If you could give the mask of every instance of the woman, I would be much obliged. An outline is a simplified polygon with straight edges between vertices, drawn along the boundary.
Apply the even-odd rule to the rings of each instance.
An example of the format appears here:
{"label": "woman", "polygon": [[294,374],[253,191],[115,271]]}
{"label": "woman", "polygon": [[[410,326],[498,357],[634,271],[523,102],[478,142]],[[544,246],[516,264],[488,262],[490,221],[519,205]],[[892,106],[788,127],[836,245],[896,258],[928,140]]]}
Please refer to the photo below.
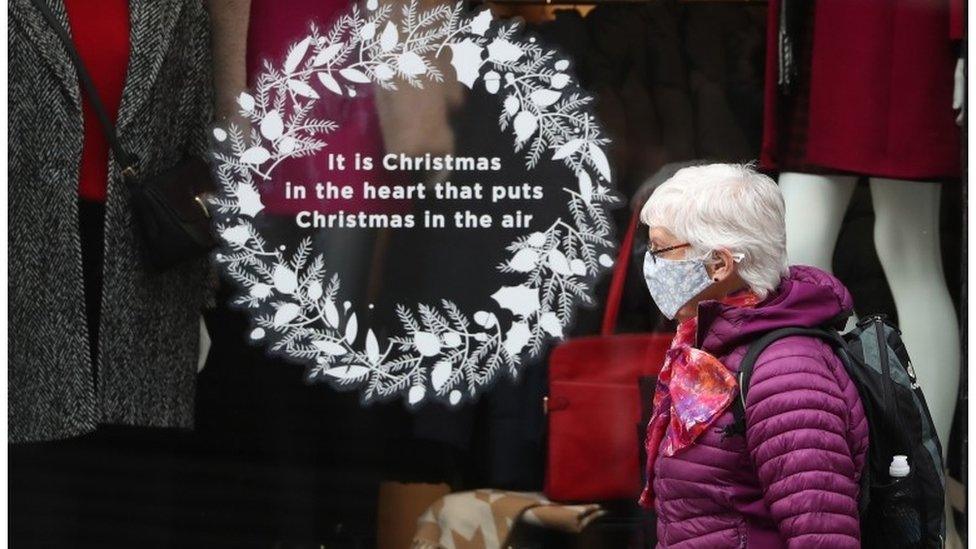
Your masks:
{"label": "woman", "polygon": [[641,211],[641,220],[649,226],[649,246],[643,270],[651,295],[664,314],[680,323],[658,383],[647,439],[649,481],[640,502],[657,510],[659,546],[696,548],[860,547],[858,501],[860,476],[866,457],[869,427],[855,386],[830,347],[819,339],[795,336],[775,342],[757,359],[747,398],[745,436],[731,434],[726,428],[734,422],[731,401],[738,393],[735,375],[749,343],[773,329],[790,326],[817,326],[846,318],[853,308],[848,290],[834,276],[811,267],[787,266],[783,199],[775,182],[748,166],[717,164],[682,169],[655,191]]}
{"label": "woman", "polygon": [[[83,93],[69,55],[32,0],[13,0],[8,3],[9,59],[9,398],[9,440],[15,442],[61,439],[93,431],[99,423],[145,426],[192,427],[199,337],[198,319],[208,284],[205,258],[158,274],[146,267],[128,195],[87,96]],[[117,128],[121,144],[138,158],[141,175],[149,178],[192,154],[205,155],[212,103],[208,16],[200,0],[124,1],[44,0],[71,38]]]}

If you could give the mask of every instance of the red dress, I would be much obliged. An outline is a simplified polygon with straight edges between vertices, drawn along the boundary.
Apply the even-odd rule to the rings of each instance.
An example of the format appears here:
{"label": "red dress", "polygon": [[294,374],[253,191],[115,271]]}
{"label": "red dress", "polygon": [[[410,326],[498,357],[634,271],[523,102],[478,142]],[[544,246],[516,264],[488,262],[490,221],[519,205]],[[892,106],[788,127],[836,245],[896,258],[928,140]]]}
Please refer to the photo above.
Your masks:
{"label": "red dress", "polygon": [[952,179],[960,175],[960,133],[952,106],[956,54],[953,39],[959,37],[958,5],[950,6],[950,0],[815,0],[808,52],[801,52],[797,92],[801,97],[784,98],[777,87],[777,40],[780,0],[769,1],[764,129],[761,163],[763,168],[779,171],[845,172],[901,179]]}
{"label": "red dress", "polygon": [[[114,123],[121,101],[129,57],[129,10],[127,0],[104,0],[97,2],[78,0],[66,0],[65,5],[74,44],[91,77],[108,114]],[[106,198],[109,155],[109,146],[86,94],[82,91],[82,108],[84,132],[78,191],[81,198],[93,202],[104,202]]]}

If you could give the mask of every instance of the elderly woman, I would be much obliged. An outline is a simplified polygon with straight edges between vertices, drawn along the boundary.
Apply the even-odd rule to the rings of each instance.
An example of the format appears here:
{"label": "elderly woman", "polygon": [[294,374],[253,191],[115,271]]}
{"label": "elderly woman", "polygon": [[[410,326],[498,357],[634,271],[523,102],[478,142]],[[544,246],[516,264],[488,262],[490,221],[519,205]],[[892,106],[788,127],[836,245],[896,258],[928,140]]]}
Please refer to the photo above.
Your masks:
{"label": "elderly woman", "polygon": [[731,402],[738,392],[735,376],[748,345],[767,332],[784,327],[822,325],[848,316],[853,304],[848,290],[832,275],[811,267],[787,266],[783,199],[775,182],[748,166],[717,164],[683,168],[656,190],[641,210],[641,219],[649,228],[649,245],[643,271],[652,297],[664,314],[680,323],[656,388],[653,416],[647,427],[648,483],[640,502],[657,510],[659,546],[695,548],[860,547],[858,508],[859,479],[866,457],[869,427],[855,386],[831,348],[819,339],[794,336],[775,341],[757,360],[747,397],[745,436],[731,434]]}

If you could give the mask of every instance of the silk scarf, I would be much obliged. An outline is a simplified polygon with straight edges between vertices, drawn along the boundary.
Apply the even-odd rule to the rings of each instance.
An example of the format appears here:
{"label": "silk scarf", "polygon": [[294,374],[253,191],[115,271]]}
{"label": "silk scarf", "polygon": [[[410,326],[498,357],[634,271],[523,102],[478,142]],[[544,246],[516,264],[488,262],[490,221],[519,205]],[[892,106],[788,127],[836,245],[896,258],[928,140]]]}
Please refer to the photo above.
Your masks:
{"label": "silk scarf", "polygon": [[[694,347],[698,326],[697,315],[679,324],[656,384],[651,418],[647,426],[646,445],[646,484],[639,503],[645,507],[653,507],[653,478],[654,466],[659,454],[670,456],[691,445],[706,431],[725,410],[736,396],[737,380],[723,363],[711,354]],[[753,307],[760,300],[751,290],[730,295],[720,300],[723,304],[734,307]]]}

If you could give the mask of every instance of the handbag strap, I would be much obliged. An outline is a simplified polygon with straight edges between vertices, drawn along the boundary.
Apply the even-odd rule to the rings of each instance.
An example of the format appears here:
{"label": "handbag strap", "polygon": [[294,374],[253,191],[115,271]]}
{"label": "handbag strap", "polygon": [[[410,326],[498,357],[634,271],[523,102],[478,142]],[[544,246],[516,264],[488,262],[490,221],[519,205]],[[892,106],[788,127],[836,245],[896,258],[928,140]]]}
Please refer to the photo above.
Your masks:
{"label": "handbag strap", "polygon": [[635,236],[639,221],[639,211],[635,211],[631,218],[623,241],[620,246],[615,263],[609,291],[608,300],[602,324],[601,334],[605,336],[612,335],[615,330],[626,277],[628,270]]}
{"label": "handbag strap", "polygon": [[85,92],[94,111],[104,134],[114,154],[115,159],[123,169],[122,173],[125,177],[130,178],[136,175],[138,170],[136,157],[125,150],[119,141],[114,125],[109,117],[87,69],[83,63],[78,52],[63,25],[58,21],[45,0],[32,0],[34,5],[57,35],[66,50],[78,76],[80,84]]}

